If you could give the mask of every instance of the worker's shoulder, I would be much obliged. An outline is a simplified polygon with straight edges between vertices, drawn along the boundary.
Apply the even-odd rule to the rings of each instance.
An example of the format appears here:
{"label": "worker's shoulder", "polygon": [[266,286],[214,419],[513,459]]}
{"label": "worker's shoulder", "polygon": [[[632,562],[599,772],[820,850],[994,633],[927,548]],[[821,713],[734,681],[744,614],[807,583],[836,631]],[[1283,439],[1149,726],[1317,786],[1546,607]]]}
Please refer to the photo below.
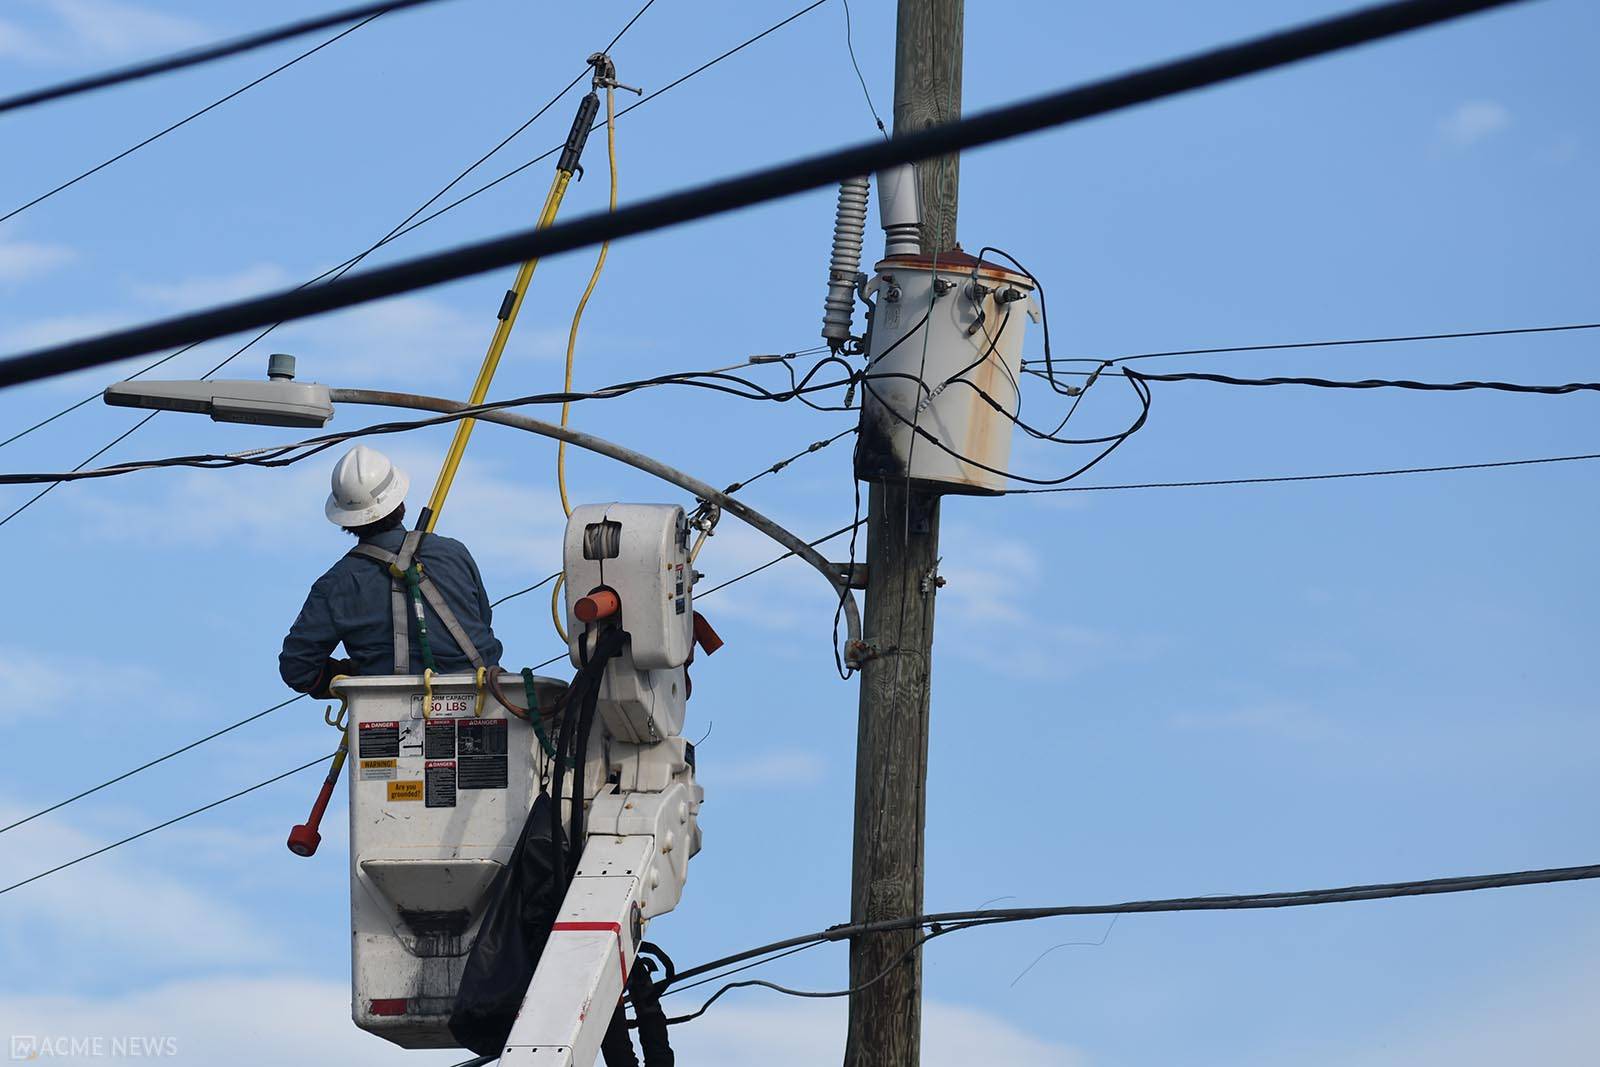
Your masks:
{"label": "worker's shoulder", "polygon": [[465,544],[461,541],[444,535],[430,534],[424,541],[421,550],[422,554],[471,558],[471,553]]}

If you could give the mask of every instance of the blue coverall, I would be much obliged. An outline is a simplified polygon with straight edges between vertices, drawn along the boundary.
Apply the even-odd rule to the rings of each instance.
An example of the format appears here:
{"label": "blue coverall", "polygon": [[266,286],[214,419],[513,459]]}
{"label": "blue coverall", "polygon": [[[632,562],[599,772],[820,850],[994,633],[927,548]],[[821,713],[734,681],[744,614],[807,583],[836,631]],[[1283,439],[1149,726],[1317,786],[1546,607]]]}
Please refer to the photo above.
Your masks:
{"label": "blue coverall", "polygon": [[[393,620],[390,575],[384,566],[368,558],[346,555],[316,581],[284,642],[280,657],[280,674],[287,685],[299,692],[311,692],[323,682],[324,667],[341,641],[357,676],[394,674]],[[503,648],[492,632],[490,603],[478,568],[464,544],[452,538],[430,534],[423,537],[417,555],[427,576],[431,579],[488,666],[498,666]],[[472,664],[444,627],[430,605],[425,605],[428,635],[438,673],[469,672]],[[397,527],[362,540],[390,552],[398,552],[407,532]],[[409,673],[423,673],[422,653],[412,626]]]}

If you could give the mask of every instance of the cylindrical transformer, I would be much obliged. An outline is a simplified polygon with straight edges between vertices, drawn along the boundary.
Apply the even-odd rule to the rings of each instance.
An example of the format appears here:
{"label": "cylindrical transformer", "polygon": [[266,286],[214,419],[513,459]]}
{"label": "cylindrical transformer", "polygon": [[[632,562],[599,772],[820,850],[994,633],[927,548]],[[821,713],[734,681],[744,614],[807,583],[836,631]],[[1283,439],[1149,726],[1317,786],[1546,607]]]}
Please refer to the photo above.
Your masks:
{"label": "cylindrical transformer", "polygon": [[934,256],[892,255],[879,262],[869,288],[876,293],[863,395],[856,475],[867,482],[909,479],[923,489],[941,493],[992,494],[1004,491],[1011,449],[1014,416],[1018,410],[1021,352],[1034,286],[1027,276],[956,250]]}

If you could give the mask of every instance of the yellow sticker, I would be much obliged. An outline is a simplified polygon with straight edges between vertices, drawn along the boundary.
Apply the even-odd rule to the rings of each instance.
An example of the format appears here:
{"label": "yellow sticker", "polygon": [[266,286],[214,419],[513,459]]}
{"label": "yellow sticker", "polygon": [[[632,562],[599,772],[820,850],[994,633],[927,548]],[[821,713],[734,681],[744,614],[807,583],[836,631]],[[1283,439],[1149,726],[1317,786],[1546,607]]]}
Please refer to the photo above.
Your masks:
{"label": "yellow sticker", "polygon": [[360,761],[359,770],[360,780],[393,780],[396,776],[397,759],[368,759]]}
{"label": "yellow sticker", "polygon": [[387,785],[387,800],[392,801],[422,801],[424,797],[424,783],[419,780],[408,780],[406,781],[390,781]]}

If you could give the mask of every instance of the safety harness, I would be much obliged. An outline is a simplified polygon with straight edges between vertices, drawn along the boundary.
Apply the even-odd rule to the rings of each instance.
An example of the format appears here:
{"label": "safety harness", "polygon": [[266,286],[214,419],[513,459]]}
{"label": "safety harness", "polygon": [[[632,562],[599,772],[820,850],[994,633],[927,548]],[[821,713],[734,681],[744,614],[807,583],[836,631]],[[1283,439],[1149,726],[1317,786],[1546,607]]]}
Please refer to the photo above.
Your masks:
{"label": "safety harness", "polygon": [[400,675],[410,674],[410,639],[411,619],[415,622],[425,670],[431,675],[435,668],[423,604],[425,599],[475,671],[480,671],[486,666],[479,652],[438,589],[415,559],[426,531],[414,530],[407,533],[397,554],[363,542],[348,553],[373,560],[388,568],[391,585],[394,673]]}

